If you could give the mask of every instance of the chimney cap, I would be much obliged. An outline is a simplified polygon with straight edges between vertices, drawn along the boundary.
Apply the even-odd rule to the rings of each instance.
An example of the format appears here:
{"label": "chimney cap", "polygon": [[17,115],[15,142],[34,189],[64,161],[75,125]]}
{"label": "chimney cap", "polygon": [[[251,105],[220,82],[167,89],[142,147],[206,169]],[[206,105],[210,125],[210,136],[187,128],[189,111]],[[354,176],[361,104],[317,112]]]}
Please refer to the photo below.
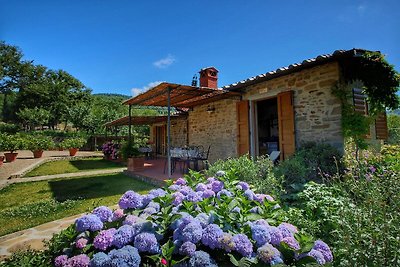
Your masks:
{"label": "chimney cap", "polygon": [[203,68],[199,71],[199,73],[209,69],[212,69],[216,71],[217,72],[219,72],[218,69],[217,70],[214,66],[211,66]]}

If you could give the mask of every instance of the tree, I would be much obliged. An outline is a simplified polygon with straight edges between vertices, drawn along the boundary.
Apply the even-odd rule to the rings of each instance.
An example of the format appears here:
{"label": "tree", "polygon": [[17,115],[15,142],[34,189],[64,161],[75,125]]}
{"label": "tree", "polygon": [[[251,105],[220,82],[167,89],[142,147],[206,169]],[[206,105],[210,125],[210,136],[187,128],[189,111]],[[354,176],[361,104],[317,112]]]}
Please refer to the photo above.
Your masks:
{"label": "tree", "polygon": [[389,114],[387,118],[388,127],[389,135],[388,142],[392,144],[396,144],[400,145],[400,115],[393,114]]}
{"label": "tree", "polygon": [[32,130],[34,130],[36,126],[40,126],[42,127],[48,123],[50,116],[50,112],[42,108],[34,107],[36,108],[25,108],[20,110],[17,114],[17,115],[23,122],[25,126],[25,129]]}

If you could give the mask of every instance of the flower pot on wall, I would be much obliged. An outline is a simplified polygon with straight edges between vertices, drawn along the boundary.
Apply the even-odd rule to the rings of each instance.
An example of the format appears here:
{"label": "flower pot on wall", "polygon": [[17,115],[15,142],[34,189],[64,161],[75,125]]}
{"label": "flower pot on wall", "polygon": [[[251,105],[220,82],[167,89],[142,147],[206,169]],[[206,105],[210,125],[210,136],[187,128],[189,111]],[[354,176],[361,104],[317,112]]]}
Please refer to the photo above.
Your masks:
{"label": "flower pot on wall", "polygon": [[6,162],[12,162],[16,160],[18,153],[4,153],[6,160]]}
{"label": "flower pot on wall", "polygon": [[69,148],[69,155],[71,156],[75,156],[78,151],[78,148]]}
{"label": "flower pot on wall", "polygon": [[32,151],[34,156],[34,158],[41,158],[43,154],[43,150],[34,150],[36,151]]}
{"label": "flower pot on wall", "polygon": [[144,169],[144,157],[137,157],[133,158],[128,158],[127,164],[128,170],[129,171],[135,172],[136,171],[143,171]]}

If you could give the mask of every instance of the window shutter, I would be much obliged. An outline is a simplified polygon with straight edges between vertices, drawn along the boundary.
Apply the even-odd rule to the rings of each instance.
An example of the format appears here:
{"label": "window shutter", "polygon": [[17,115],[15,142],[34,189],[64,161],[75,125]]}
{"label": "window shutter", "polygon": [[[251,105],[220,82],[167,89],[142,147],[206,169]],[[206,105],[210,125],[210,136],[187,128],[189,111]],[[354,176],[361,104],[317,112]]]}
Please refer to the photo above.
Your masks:
{"label": "window shutter", "polygon": [[[367,114],[368,116],[368,108],[367,97],[364,93],[362,89],[357,88],[353,88],[353,100],[354,110],[359,113],[366,116]],[[365,138],[371,138],[370,131],[369,129],[367,134],[366,134]]]}
{"label": "window shutter", "polygon": [[375,121],[375,127],[376,135],[376,139],[387,140],[388,136],[388,132],[387,121],[386,113],[382,113],[378,115]]}

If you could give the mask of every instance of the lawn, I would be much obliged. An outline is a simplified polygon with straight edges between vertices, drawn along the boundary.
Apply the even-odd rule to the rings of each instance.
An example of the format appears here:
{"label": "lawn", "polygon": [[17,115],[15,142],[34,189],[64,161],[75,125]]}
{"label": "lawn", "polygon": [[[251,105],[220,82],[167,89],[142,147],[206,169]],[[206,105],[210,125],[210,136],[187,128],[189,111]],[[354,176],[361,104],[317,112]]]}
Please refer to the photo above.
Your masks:
{"label": "lawn", "polygon": [[140,193],[144,193],[154,188],[154,186],[121,174],[106,175],[72,178],[70,179],[57,179],[45,181],[14,184],[0,190],[0,236],[39,225],[48,222],[80,213],[87,212],[100,205],[105,205],[110,206],[116,204],[123,193],[128,190],[133,190]]}
{"label": "lawn", "polygon": [[88,159],[68,160],[63,160],[48,162],[41,165],[25,175],[25,177],[29,177],[47,175],[51,175],[58,174],[79,172],[95,170],[104,169],[121,168],[122,166],[120,164],[99,158],[86,158]]}

